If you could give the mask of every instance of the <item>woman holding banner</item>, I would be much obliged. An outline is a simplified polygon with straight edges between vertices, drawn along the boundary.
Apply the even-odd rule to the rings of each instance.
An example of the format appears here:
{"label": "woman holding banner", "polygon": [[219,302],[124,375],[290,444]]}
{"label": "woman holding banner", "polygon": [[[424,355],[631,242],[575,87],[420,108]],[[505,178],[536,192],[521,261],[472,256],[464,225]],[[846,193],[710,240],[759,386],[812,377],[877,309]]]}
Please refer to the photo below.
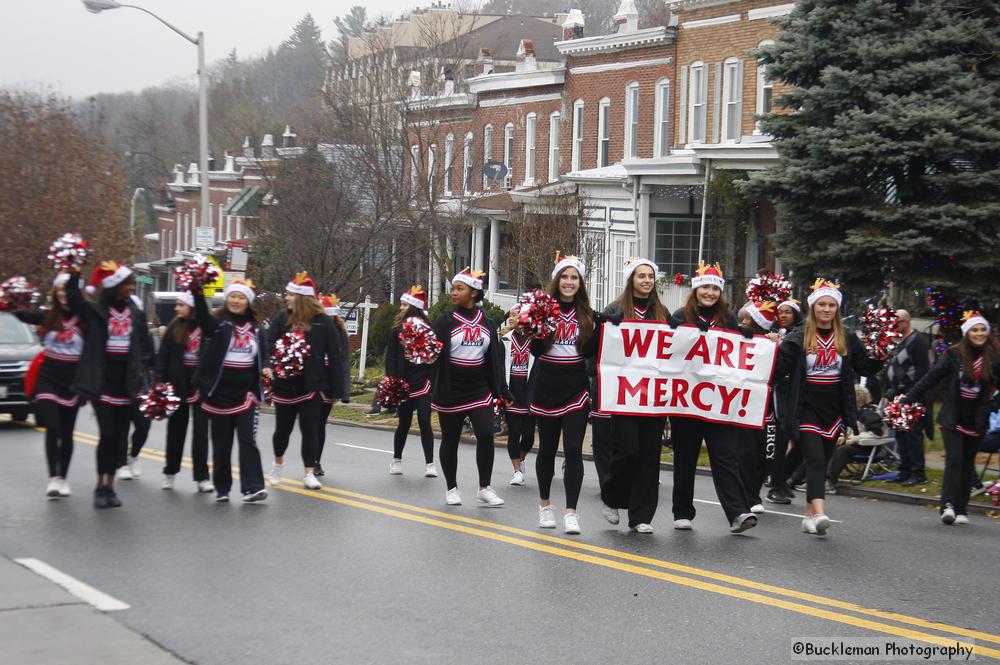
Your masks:
{"label": "woman holding banner", "polygon": [[[666,416],[650,416],[611,415],[611,429],[614,445],[608,474],[601,486],[604,517],[612,524],[619,524],[619,509],[627,508],[629,528],[644,535],[653,532],[651,524],[658,502],[660,453]],[[627,319],[667,322],[669,313],[660,302],[656,287],[659,267],[651,260],[633,257],[628,259],[624,267],[625,288],[619,298],[605,309],[604,315],[613,321]]]}
{"label": "woman holding banner", "polygon": [[846,426],[857,432],[854,386],[856,375],[871,376],[880,369],[882,363],[867,356],[864,346],[858,338],[844,330],[839,311],[842,301],[839,285],[818,277],[807,300],[809,306],[804,327],[795,328],[785,336],[779,348],[777,376],[785,383],[780,393],[784,399],[779,405],[778,416],[786,435],[795,442],[805,460],[807,483],[807,504],[802,525],[803,532],[823,536],[832,524],[825,513],[824,494],[827,462],[838,436]]}
{"label": "woman holding banner", "polygon": [[[740,470],[740,461],[743,457],[742,449],[747,443],[738,426],[712,422],[686,416],[671,416],[671,435],[674,451],[673,498],[674,529],[690,530],[696,513],[693,501],[697,461],[703,439],[707,445],[715,488],[732,533],[740,533],[757,525],[758,517],[750,511],[747,488]],[[723,290],[725,282],[720,265],[708,266],[702,260],[692,280],[692,288],[684,307],[674,312],[670,320],[671,326],[692,325],[707,333],[710,328],[740,332],[735,317],[731,314]]]}

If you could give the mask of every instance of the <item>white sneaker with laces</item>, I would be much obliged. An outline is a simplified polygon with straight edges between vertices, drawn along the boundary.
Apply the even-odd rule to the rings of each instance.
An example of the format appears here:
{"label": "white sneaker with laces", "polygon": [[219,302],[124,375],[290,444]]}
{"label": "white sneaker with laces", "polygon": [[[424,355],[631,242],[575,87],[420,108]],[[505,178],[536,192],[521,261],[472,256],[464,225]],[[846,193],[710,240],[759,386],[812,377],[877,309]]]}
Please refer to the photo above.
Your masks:
{"label": "white sneaker with laces", "polygon": [[504,505],[504,500],[498,496],[494,489],[490,486],[480,489],[477,494],[477,501],[491,507],[496,507]]}
{"label": "white sneaker with laces", "polygon": [[71,490],[66,479],[60,479],[60,486],[58,491],[60,497],[67,497],[71,496]]}
{"label": "white sneaker with laces", "polygon": [[539,506],[539,528],[550,528],[554,529],[556,525],[554,514],[551,504],[546,506]]}
{"label": "white sneaker with laces", "polygon": [[825,535],[831,524],[829,517],[824,514],[819,514],[814,516],[814,524],[817,535]]}
{"label": "white sneaker with laces", "polygon": [[210,493],[215,491],[214,484],[209,480],[201,480],[197,482],[197,491],[200,493]]}
{"label": "white sneaker with laces", "polygon": [[674,529],[679,530],[692,530],[692,521],[685,518],[675,519],[673,523]]}
{"label": "white sneaker with laces", "polygon": [[513,472],[513,475],[509,483],[510,485],[515,486],[524,486],[524,477],[522,472],[519,470]]}
{"label": "white sneaker with laces", "polygon": [[127,459],[126,465],[128,469],[131,473],[133,478],[137,479],[141,477],[142,474],[141,469],[138,465],[138,461],[139,461],[137,457],[128,456]]}
{"label": "white sneaker with laces", "polygon": [[956,520],[956,514],[953,508],[949,504],[941,514],[941,521],[945,524],[949,525],[953,524]]}
{"label": "white sneaker with laces", "polygon": [[803,518],[801,525],[803,533],[812,534],[818,534],[813,516],[807,516]]}
{"label": "white sneaker with laces", "polygon": [[389,475],[403,475],[401,459],[393,458],[390,463],[389,468]]}
{"label": "white sneaker with laces", "polygon": [[438,477],[438,475],[435,464],[433,462],[425,464],[425,477],[432,478]]}
{"label": "white sneaker with laces", "polygon": [[315,490],[321,489],[322,487],[321,483],[319,482],[314,473],[311,472],[306,474],[303,478],[303,485],[306,489]]}
{"label": "white sneaker with laces", "polygon": [[750,511],[755,514],[763,514],[766,510],[762,504],[758,503],[751,506]]}
{"label": "white sneaker with laces", "polygon": [[963,514],[958,514],[955,518],[954,524],[959,525],[965,525],[969,524],[969,520],[967,516]]}
{"label": "white sneaker with laces", "polygon": [[46,491],[46,496],[50,498],[59,498],[60,478],[50,478],[47,484]]}
{"label": "white sneaker with laces", "polygon": [[279,485],[281,481],[281,475],[284,465],[273,461],[268,477],[268,482],[273,486]]}
{"label": "white sneaker with laces", "polygon": [[639,523],[634,527],[634,531],[641,534],[651,534],[654,532],[652,526],[649,524],[643,523]]}
{"label": "white sneaker with laces", "polygon": [[116,479],[121,480],[132,480],[134,477],[131,469],[126,465],[119,468],[116,473]]}
{"label": "white sneaker with laces", "polygon": [[462,501],[459,493],[457,487],[448,490],[446,494],[446,505],[462,505]]}
{"label": "white sneaker with laces", "polygon": [[174,490],[174,475],[165,474],[161,482],[161,489],[166,490]]}
{"label": "white sneaker with laces", "polygon": [[581,533],[577,512],[568,512],[564,514],[564,533],[575,535]]}
{"label": "white sneaker with laces", "polygon": [[620,524],[620,514],[618,509],[612,508],[603,503],[602,508],[602,515],[610,524],[615,525]]}

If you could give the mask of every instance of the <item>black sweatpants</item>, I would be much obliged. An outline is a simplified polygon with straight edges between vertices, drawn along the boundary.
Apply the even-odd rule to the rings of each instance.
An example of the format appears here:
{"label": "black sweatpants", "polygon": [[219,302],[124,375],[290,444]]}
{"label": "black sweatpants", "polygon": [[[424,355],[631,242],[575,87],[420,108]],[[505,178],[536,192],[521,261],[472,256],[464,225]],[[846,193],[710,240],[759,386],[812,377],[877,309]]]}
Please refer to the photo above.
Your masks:
{"label": "black sweatpants", "polygon": [[767,446],[767,425],[762,429],[756,429],[742,428],[741,435],[746,438],[745,444],[740,448],[743,458],[740,463],[740,468],[747,493],[747,500],[751,506],[761,503],[760,490],[764,483],[767,463],[766,457],[768,453]]}
{"label": "black sweatpants", "polygon": [[433,451],[434,437],[431,422],[431,395],[427,394],[414,399],[409,399],[399,404],[397,411],[399,421],[394,434],[394,459],[401,459],[411,424],[414,411],[416,411],[422,446],[426,465],[433,462]]}
{"label": "black sweatpants", "polygon": [[979,445],[979,439],[966,436],[954,430],[945,428],[941,430],[945,453],[945,466],[942,484],[940,509],[942,512],[947,504],[951,504],[957,514],[962,515],[966,514],[971,491],[971,480],[974,474],[975,458]]}
{"label": "black sweatpants", "polygon": [[321,464],[320,463],[325,445],[328,419],[333,407],[334,403],[330,402],[321,401],[319,412],[319,417],[317,427],[317,465]]}
{"label": "black sweatpants", "polygon": [[601,417],[591,417],[592,445],[592,455],[600,486],[604,485],[608,476],[614,451],[614,443],[611,418]]}
{"label": "black sweatpants", "polygon": [[480,488],[490,486],[494,460],[494,411],[492,406],[487,406],[459,413],[438,413],[442,434],[439,452],[439,458],[448,489],[457,488],[457,452],[465,418],[469,417],[477,441],[476,458]]}
{"label": "black sweatpants", "polygon": [[36,414],[40,423],[45,429],[45,447],[49,476],[66,478],[74,447],[74,433],[75,423],[79,407],[67,407],[48,400],[39,400],[36,404]]}
{"label": "black sweatpants", "polygon": [[742,447],[747,445],[746,437],[742,436],[738,427],[675,415],[671,420],[672,439],[674,448],[673,491],[673,519],[694,519],[696,512],[693,501],[697,461],[703,439],[707,445],[715,490],[725,515],[730,525],[740,514],[749,512],[747,492],[740,469],[740,461],[743,454]]}
{"label": "black sweatpants", "polygon": [[506,417],[508,428],[507,449],[510,460],[523,459],[533,449],[535,436],[535,417],[531,414],[512,413],[508,411]]}
{"label": "black sweatpants", "polygon": [[[785,488],[787,484],[788,473],[786,469],[789,442],[778,423],[765,423],[765,473],[768,478],[772,488]],[[773,427],[773,440],[769,430]]]}
{"label": "black sweatpants", "polygon": [[616,445],[611,460],[609,473],[601,486],[602,502],[613,508],[627,508],[629,526],[634,527],[639,524],[650,524],[656,512],[658,501],[660,458],[663,433],[666,417],[614,416],[611,420],[611,428]]}
{"label": "black sweatpants", "polygon": [[536,458],[536,475],[538,479],[540,499],[549,501],[551,485],[554,474],[555,460],[561,433],[565,460],[564,481],[567,508],[575,511],[581,490],[584,473],[582,454],[582,446],[588,419],[588,409],[580,409],[559,417],[536,417],[539,441],[539,448]]}
{"label": "black sweatpants", "polygon": [[291,434],[297,417],[301,436],[301,455],[304,467],[314,467],[318,459],[318,430],[321,398],[317,395],[307,400],[293,405],[274,404],[275,418],[275,429],[272,440],[274,456],[283,458],[288,447]]}
{"label": "black sweatpants", "polygon": [[180,471],[189,420],[193,420],[192,444],[193,477],[196,482],[209,479],[208,458],[208,415],[200,408],[200,403],[189,404],[185,400],[167,421],[166,464],[163,469],[163,475],[176,475]]}
{"label": "black sweatpants", "polygon": [[798,446],[805,461],[805,473],[807,488],[807,501],[825,498],[825,483],[827,475],[827,467],[835,445],[834,441],[825,439],[811,432],[799,432]]}
{"label": "black sweatpants", "polygon": [[256,406],[238,414],[232,415],[209,415],[211,431],[213,455],[213,481],[218,495],[228,494],[232,486],[231,457],[234,433],[238,441],[241,492],[245,495],[264,489],[264,478],[260,454],[256,442],[258,412]]}
{"label": "black sweatpants", "polygon": [[[132,457],[138,457],[148,438],[149,433],[151,429],[151,419],[146,417],[138,407],[138,403],[134,403],[132,410],[132,417],[133,431],[131,439],[131,449],[128,454]],[[120,466],[124,465],[127,460],[122,458]]]}
{"label": "black sweatpants", "polygon": [[132,416],[133,405],[117,406],[96,402],[94,406],[98,421],[99,431],[99,441],[96,453],[98,474],[114,474],[119,467],[123,465],[128,449],[128,434]]}

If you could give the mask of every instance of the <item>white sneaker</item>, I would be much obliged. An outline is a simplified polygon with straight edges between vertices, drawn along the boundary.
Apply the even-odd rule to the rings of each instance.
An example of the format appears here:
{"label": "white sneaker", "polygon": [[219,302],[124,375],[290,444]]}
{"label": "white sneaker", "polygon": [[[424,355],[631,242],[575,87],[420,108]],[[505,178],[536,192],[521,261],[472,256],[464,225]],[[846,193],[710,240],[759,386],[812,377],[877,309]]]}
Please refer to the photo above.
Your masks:
{"label": "white sneaker", "polygon": [[267,489],[261,489],[254,492],[243,495],[243,502],[250,503],[262,501],[267,498]]}
{"label": "white sneaker", "polygon": [[615,525],[620,524],[620,514],[618,509],[612,508],[606,505],[602,505],[602,515],[610,524]]}
{"label": "white sneaker", "polygon": [[814,517],[808,516],[803,518],[801,525],[803,533],[812,534],[817,534],[817,532],[814,521]]}
{"label": "white sneaker", "polygon": [[524,477],[522,472],[519,470],[513,472],[513,475],[509,483],[510,485],[515,486],[524,486]]}
{"label": "white sneaker", "polygon": [[[519,467],[519,470],[523,476],[524,472],[525,474],[525,462],[526,461],[522,460]],[[997,482],[998,486],[1000,486],[1000,481]]]}
{"label": "white sneaker", "polygon": [[959,525],[965,525],[969,524],[969,520],[967,516],[963,514],[958,514],[955,518],[954,524]]}
{"label": "white sneaker", "polygon": [[539,528],[555,528],[556,524],[552,507],[551,504],[546,506],[539,506]]}
{"label": "white sneaker", "polygon": [[479,490],[477,494],[477,499],[479,503],[485,504],[491,507],[496,507],[504,505],[504,500],[498,496],[494,489],[490,485],[484,488]]}
{"label": "white sneaker", "polygon": [[814,516],[814,523],[817,535],[825,535],[831,524],[831,520],[824,514],[819,514]]}
{"label": "white sneaker", "polygon": [[67,481],[64,477],[63,479],[60,479],[60,486],[58,491],[60,497],[67,497],[71,496],[71,491]]}
{"label": "white sneaker", "polygon": [[457,487],[448,490],[446,494],[446,505],[462,505],[462,501],[459,493]]}
{"label": "white sneaker", "polygon": [[137,479],[141,477],[142,474],[141,469],[138,465],[138,458],[136,457],[128,456],[127,459],[126,465],[128,469],[131,473],[133,478]]}
{"label": "white sneaker", "polygon": [[47,484],[46,491],[46,496],[50,498],[58,498],[61,484],[59,478],[50,478]]}
{"label": "white sneaker", "polygon": [[754,514],[758,514],[756,515],[762,514],[766,511],[762,504],[758,503],[751,506],[750,511]]}
{"label": "white sneaker", "polygon": [[214,484],[209,480],[201,480],[197,482],[197,491],[200,493],[210,493],[215,491]]}
{"label": "white sneaker", "polygon": [[756,526],[758,522],[758,518],[752,513],[744,513],[737,516],[731,524],[730,532],[736,534],[741,533]]}
{"label": "white sneaker", "polygon": [[306,474],[303,478],[303,485],[306,489],[315,490],[321,489],[322,487],[321,483],[319,482],[314,473],[311,472]]}
{"label": "white sneaker", "polygon": [[425,464],[425,477],[432,478],[438,477],[438,475],[435,464],[433,462]]}
{"label": "white sneaker", "polygon": [[564,514],[564,533],[575,535],[581,533],[577,512],[568,512]]}
{"label": "white sneaker", "polygon": [[116,479],[121,480],[132,480],[134,476],[131,469],[126,465],[119,468],[116,473]]}
{"label": "white sneaker", "polygon": [[165,474],[161,482],[161,489],[166,490],[174,490],[174,475]]}
{"label": "white sneaker", "polygon": [[389,475],[403,475],[401,459],[393,458],[390,463],[389,468]]}
{"label": "white sneaker", "polygon": [[641,534],[651,534],[654,532],[652,526],[649,524],[643,523],[639,523],[634,527],[634,531]]}
{"label": "white sneaker", "polygon": [[679,519],[675,519],[673,523],[674,529],[679,530],[692,530],[692,521],[688,519],[683,518]]}
{"label": "white sneaker", "polygon": [[945,524],[949,525],[953,524],[956,520],[956,514],[953,508],[949,504],[941,514],[941,521]]}
{"label": "white sneaker", "polygon": [[268,482],[273,486],[279,485],[281,481],[281,475],[284,465],[273,461],[268,477]]}

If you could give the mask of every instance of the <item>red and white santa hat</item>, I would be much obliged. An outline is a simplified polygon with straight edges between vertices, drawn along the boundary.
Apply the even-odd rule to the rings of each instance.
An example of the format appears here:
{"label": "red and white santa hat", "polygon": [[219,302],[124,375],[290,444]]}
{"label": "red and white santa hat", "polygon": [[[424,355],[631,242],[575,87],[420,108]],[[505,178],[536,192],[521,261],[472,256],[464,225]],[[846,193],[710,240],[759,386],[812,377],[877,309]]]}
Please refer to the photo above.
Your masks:
{"label": "red and white santa hat", "polygon": [[991,326],[985,317],[979,311],[965,311],[962,318],[961,329],[963,337],[975,326],[981,324],[986,327],[987,332],[990,332]]}
{"label": "red and white santa hat", "polygon": [[94,271],[91,280],[91,285],[106,288],[112,288],[120,284],[133,274],[131,269],[127,266],[113,261],[102,261]]}
{"label": "red and white santa hat", "polygon": [[467,267],[451,278],[452,283],[457,281],[465,284],[476,290],[483,290],[485,273],[481,271],[474,271]]}
{"label": "red and white santa hat", "polygon": [[303,271],[296,274],[294,278],[286,285],[286,292],[294,294],[312,297],[316,297],[316,287],[314,281],[309,277],[307,272]]}
{"label": "red and white santa hat", "polygon": [[652,268],[654,275],[654,279],[658,278],[659,274],[659,270],[656,263],[649,259],[638,257],[631,257],[626,260],[623,270],[623,274],[625,283],[628,284],[631,277],[635,270],[644,265]]}
{"label": "red and white santa hat", "polygon": [[811,292],[807,299],[808,306],[812,308],[816,301],[821,297],[828,296],[834,299],[839,307],[842,305],[842,294],[840,290],[840,284],[825,279],[819,276],[811,287]]}
{"label": "red and white santa hat", "polygon": [[557,250],[555,257],[555,265],[550,276],[554,280],[558,274],[567,267],[571,267],[577,270],[582,280],[586,278],[586,267],[582,259],[577,256],[564,256]]}
{"label": "red and white santa hat", "polygon": [[777,307],[773,301],[763,301],[761,302],[752,302],[748,308],[750,316],[759,327],[765,330],[771,330],[775,322],[777,314]]}
{"label": "red and white santa hat", "polygon": [[321,295],[319,299],[327,316],[342,316],[342,311],[339,306],[340,300],[338,296],[334,294],[328,295]]}
{"label": "red and white santa hat", "polygon": [[52,284],[53,288],[59,288],[64,286],[68,282],[70,275],[68,272],[60,272],[54,277]]}
{"label": "red and white santa hat", "polygon": [[255,286],[251,280],[236,279],[225,288],[223,293],[224,297],[228,297],[230,293],[241,293],[247,298],[250,304],[254,303],[255,295]]}
{"label": "red and white santa hat", "polygon": [[189,307],[194,308],[195,304],[194,296],[188,291],[182,291],[177,294],[176,300],[188,306]]}
{"label": "red and white santa hat", "polygon": [[799,301],[795,299],[789,299],[779,303],[776,308],[779,309],[786,306],[792,309],[801,315],[801,310]]}
{"label": "red and white santa hat", "polygon": [[403,293],[400,297],[400,301],[423,311],[427,310],[428,296],[422,285],[413,285],[408,291]]}
{"label": "red and white santa hat", "polygon": [[702,286],[717,286],[720,290],[724,288],[725,284],[722,268],[718,262],[713,265],[708,265],[702,260],[700,260],[696,273],[691,279],[692,288],[696,289]]}

